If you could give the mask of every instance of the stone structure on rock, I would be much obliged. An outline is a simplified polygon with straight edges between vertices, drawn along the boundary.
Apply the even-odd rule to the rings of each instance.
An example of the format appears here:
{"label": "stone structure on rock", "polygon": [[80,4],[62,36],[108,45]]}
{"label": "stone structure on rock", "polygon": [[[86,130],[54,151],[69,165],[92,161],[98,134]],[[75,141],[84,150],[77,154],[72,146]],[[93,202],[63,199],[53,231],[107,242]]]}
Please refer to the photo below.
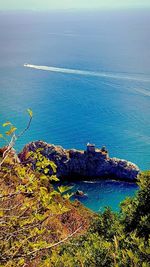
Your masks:
{"label": "stone structure on rock", "polygon": [[87,146],[87,152],[95,152],[95,144],[92,144],[88,143]]}
{"label": "stone structure on rock", "polygon": [[51,144],[48,144],[42,141],[35,141],[37,142],[32,142],[26,145],[23,150],[19,155],[20,160],[23,162],[25,161],[25,156],[28,151],[35,151],[39,148],[43,149],[41,153],[49,159],[49,160],[54,161],[57,166],[57,175],[60,179],[62,178],[66,178],[71,180],[80,178],[81,179],[101,179],[105,178],[132,181],[136,180],[138,174],[140,170],[136,165],[128,161],[116,158],[110,158],[108,152],[106,148],[98,149],[93,145],[88,144],[85,151],[81,150],[71,149],[65,149],[60,146],[56,146]]}

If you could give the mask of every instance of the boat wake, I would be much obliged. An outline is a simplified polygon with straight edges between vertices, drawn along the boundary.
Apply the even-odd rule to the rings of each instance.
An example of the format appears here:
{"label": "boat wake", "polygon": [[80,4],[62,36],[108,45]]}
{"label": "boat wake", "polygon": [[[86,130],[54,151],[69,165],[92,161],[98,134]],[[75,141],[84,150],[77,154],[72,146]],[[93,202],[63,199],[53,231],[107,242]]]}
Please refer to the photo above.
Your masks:
{"label": "boat wake", "polygon": [[118,74],[113,73],[97,72],[84,70],[80,70],[74,69],[64,68],[49,66],[42,66],[38,65],[24,64],[24,67],[40,70],[48,71],[52,72],[68,74],[79,75],[87,76],[98,77],[114,79],[120,80],[118,79],[124,80],[139,81],[146,82],[150,82],[150,78],[146,77],[142,77],[138,76]]}

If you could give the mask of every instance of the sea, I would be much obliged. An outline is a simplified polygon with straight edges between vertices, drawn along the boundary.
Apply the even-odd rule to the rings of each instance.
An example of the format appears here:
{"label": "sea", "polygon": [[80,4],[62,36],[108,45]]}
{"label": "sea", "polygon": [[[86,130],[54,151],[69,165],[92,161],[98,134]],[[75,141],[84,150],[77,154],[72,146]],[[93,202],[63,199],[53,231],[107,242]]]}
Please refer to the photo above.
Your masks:
{"label": "sea", "polygon": [[[29,107],[33,112],[33,119],[30,128],[16,143],[15,147],[18,152],[30,141],[41,140],[68,148],[85,149],[87,142],[93,143],[99,148],[105,145],[109,151],[110,156],[128,160],[138,165],[141,170],[150,169],[150,11],[143,9],[116,10],[56,10],[46,12],[28,11],[6,11],[0,12],[0,125],[5,121],[11,121],[17,128],[18,133],[26,127],[28,120],[28,115],[26,111]],[[122,197],[134,195],[137,189],[125,182],[119,191]],[[104,197],[102,206],[108,205],[107,200],[115,199],[113,194],[99,194]],[[95,184],[94,190],[105,192],[103,186]],[[117,198],[118,184],[113,183],[113,193]],[[89,191],[86,183],[82,183],[81,188],[85,191]],[[120,197],[117,203],[111,205],[114,210],[119,203]],[[97,206],[92,205],[92,210],[100,210]],[[0,134],[4,132],[4,128],[0,126]],[[92,193],[92,199],[97,195]],[[89,208],[91,204],[85,203]],[[1,145],[5,144],[0,139]],[[109,201],[110,206],[113,201]]]}

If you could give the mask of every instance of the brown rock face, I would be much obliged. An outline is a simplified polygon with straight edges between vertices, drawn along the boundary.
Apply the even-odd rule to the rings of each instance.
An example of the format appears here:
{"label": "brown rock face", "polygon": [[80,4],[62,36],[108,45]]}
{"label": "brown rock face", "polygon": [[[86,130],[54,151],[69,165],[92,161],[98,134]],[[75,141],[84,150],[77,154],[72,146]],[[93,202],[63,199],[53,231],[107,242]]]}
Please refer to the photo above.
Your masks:
{"label": "brown rock face", "polygon": [[100,179],[105,178],[132,181],[136,180],[138,174],[140,170],[136,165],[132,163],[125,160],[114,158],[110,158],[107,151],[99,149],[95,149],[95,151],[83,151],[72,149],[68,150],[64,149],[60,146],[56,146],[51,144],[48,144],[42,141],[35,141],[37,142],[32,142],[26,145],[23,150],[19,155],[20,160],[23,162],[24,160],[24,155],[29,151],[35,151],[39,148],[42,148],[42,154],[52,161],[54,161],[57,166],[57,176],[60,178],[66,178],[70,180],[81,178],[79,179]]}

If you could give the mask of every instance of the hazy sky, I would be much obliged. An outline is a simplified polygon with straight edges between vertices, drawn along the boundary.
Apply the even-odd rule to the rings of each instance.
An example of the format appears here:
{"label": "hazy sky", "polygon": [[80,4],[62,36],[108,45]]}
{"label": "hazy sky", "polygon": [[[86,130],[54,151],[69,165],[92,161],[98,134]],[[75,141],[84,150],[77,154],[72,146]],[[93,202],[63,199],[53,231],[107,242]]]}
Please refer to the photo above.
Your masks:
{"label": "hazy sky", "polygon": [[125,8],[139,7],[137,8],[144,7],[150,7],[150,0],[0,0],[0,9],[14,9],[12,10],[19,9],[35,9],[39,10],[44,9],[57,9],[76,8]]}

